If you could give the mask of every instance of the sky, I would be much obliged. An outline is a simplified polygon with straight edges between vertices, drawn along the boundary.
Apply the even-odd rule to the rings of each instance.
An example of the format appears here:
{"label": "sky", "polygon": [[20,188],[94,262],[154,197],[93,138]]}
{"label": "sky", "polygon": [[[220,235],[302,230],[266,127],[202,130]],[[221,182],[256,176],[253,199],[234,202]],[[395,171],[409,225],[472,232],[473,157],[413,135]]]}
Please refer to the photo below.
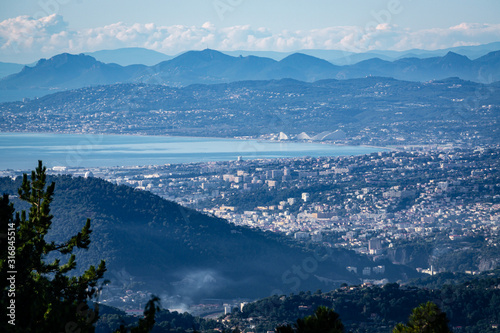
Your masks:
{"label": "sky", "polygon": [[500,0],[353,0],[349,1],[323,0],[129,0],[17,0],[0,2],[0,61],[9,62],[28,63],[63,52],[78,53],[126,47],[144,47],[170,55],[174,55],[189,50],[198,50],[208,48],[220,50],[279,51],[288,52],[306,49],[330,49],[355,52],[364,52],[372,50],[407,50],[416,48],[430,50],[467,45],[476,45],[500,41]]}

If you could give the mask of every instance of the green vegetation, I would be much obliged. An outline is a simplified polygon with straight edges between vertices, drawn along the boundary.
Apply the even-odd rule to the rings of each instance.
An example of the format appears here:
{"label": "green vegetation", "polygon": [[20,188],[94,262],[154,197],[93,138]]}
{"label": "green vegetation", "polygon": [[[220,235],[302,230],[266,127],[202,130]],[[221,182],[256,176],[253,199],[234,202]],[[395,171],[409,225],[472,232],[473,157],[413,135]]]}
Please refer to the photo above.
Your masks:
{"label": "green vegetation", "polygon": [[[52,332],[66,331],[70,326],[72,330],[78,329],[82,332],[93,332],[95,323],[98,318],[98,306],[91,308],[86,304],[97,296],[99,282],[107,268],[102,260],[97,268],[91,266],[80,276],[70,275],[76,267],[76,257],[73,253],[74,249],[87,249],[90,243],[90,220],[87,221],[81,231],[66,241],[58,243],[45,240],[52,225],[52,217],[50,207],[53,198],[55,183],[46,186],[46,170],[40,160],[38,168],[32,173],[30,182],[25,174],[19,192],[19,198],[31,206],[27,217],[25,210],[14,215],[15,209],[6,194],[0,202],[0,225],[4,234],[8,235],[7,239],[2,239],[2,249],[8,248],[8,251],[1,250],[0,265],[0,290],[2,294],[0,304],[2,316],[2,332]],[[5,321],[6,316],[10,321]]]}
{"label": "green vegetation", "polygon": [[[413,309],[407,324],[397,324],[392,333],[451,333],[448,327],[448,320],[445,315],[434,302],[428,302]],[[319,306],[312,315],[297,319],[293,328],[290,324],[280,326],[275,329],[275,333],[344,333],[344,326],[341,321],[339,315],[334,310],[324,306]]]}
{"label": "green vegetation", "polygon": [[297,319],[295,326],[295,330],[289,325],[276,328],[276,333],[289,333],[293,332],[300,333],[314,333],[318,332],[329,333],[344,333],[344,327],[340,319],[338,314],[332,309],[323,306],[319,306],[316,310],[312,315]]}
{"label": "green vegetation", "polygon": [[[1,240],[1,247],[8,249],[0,254],[0,291],[2,295],[0,305],[3,318],[8,317],[7,321],[3,320],[0,327],[2,332],[34,333],[39,332],[95,332],[95,327],[99,317],[99,305],[92,302],[103,288],[97,284],[107,270],[103,259],[96,269],[92,264],[80,277],[73,272],[76,268],[76,256],[73,252],[77,249],[88,250],[91,240],[90,218],[79,233],[63,242],[49,240],[53,217],[50,206],[53,200],[55,186],[54,182],[47,186],[46,169],[40,160],[38,166],[31,174],[31,180],[24,174],[18,193],[20,199],[28,204],[30,209],[27,217],[25,209],[17,213],[7,193],[0,200],[0,225],[2,233],[8,237]],[[122,324],[116,333],[149,333],[155,324],[155,315],[160,310],[158,297],[152,296],[145,308],[144,315],[135,326],[126,327]]]}
{"label": "green vegetation", "polygon": [[419,305],[415,310],[414,308],[407,324],[399,324],[394,328],[393,333],[451,333],[448,327],[448,320],[445,313],[444,314],[434,302],[429,302]]}
{"label": "green vegetation", "polygon": [[429,302],[436,303],[448,319],[451,327],[462,327],[463,332],[494,332],[494,328],[500,321],[500,288],[500,276],[497,272],[492,275],[486,275],[458,284],[448,284],[435,289],[421,288],[409,286],[400,286],[396,284],[388,284],[382,287],[374,286],[345,286],[339,289],[324,293],[319,291],[315,293],[304,292],[287,296],[273,296],[245,305],[242,312],[233,312],[229,321],[232,326],[244,327],[250,323],[255,326],[255,332],[265,332],[276,327],[285,327],[295,322],[297,318],[301,318],[312,315],[317,307],[322,306],[333,309],[338,313],[347,331],[354,332],[389,332],[399,323],[407,322],[409,314],[420,305]]}
{"label": "green vegetation", "polygon": [[[58,187],[52,207],[54,214],[54,239],[63,239],[79,228],[75,221],[88,217],[93,219],[92,245],[78,264],[85,266],[101,258],[106,260],[107,270],[105,277],[121,290],[132,290],[158,294],[162,293],[187,295],[193,300],[216,297],[221,298],[244,297],[254,299],[270,295],[273,290],[281,290],[285,293],[301,290],[315,290],[319,288],[337,288],[341,282],[333,282],[328,285],[318,280],[314,275],[327,277],[335,281],[358,283],[358,277],[344,269],[350,264],[362,266],[370,265],[370,260],[345,249],[308,249],[292,240],[278,235],[233,225],[222,219],[211,217],[183,207],[147,192],[135,190],[127,186],[118,186],[97,178],[74,178],[67,176],[53,177]],[[0,178],[0,187],[5,193],[14,194],[21,181],[13,181],[9,178]],[[395,266],[391,279],[400,279],[405,271],[411,278],[411,270]],[[304,262],[308,263],[314,259],[312,266],[315,270],[305,274],[302,268]],[[303,271],[298,276],[294,267],[298,267]],[[123,271],[131,277],[123,279]],[[123,296],[121,292],[110,296]]]}
{"label": "green vegetation", "polygon": [[[187,312],[181,313],[174,311],[172,312],[168,310],[156,308],[154,319],[155,322],[152,331],[154,333],[169,333],[200,332],[215,332],[215,329],[224,329],[224,325],[216,321],[193,316]],[[124,311],[106,306],[100,306],[100,317],[96,325],[96,333],[106,333],[113,332],[116,327],[120,327],[120,332],[127,332],[139,326],[142,318],[127,316]],[[145,314],[148,309],[146,306]]]}
{"label": "green vegetation", "polygon": [[144,318],[140,318],[137,326],[133,327],[129,330],[122,324],[119,329],[114,332],[116,333],[146,333],[150,332],[153,328],[155,324],[155,317],[156,313],[160,311],[160,305],[159,307],[160,299],[156,296],[152,296],[150,300],[146,305],[144,312]]}
{"label": "green vegetation", "polygon": [[[15,326],[3,322],[2,332],[39,332],[76,330],[101,333],[116,332],[213,332],[217,330],[246,331],[250,326],[254,332],[264,332],[278,328],[277,332],[342,332],[344,328],[352,332],[387,332],[394,328],[394,332],[448,332],[447,319],[452,328],[461,327],[463,332],[493,332],[500,321],[500,275],[498,270],[472,277],[467,275],[446,273],[414,281],[412,285],[387,284],[383,287],[371,286],[347,286],[327,292],[302,292],[285,296],[276,295],[245,305],[242,312],[236,310],[222,321],[218,322],[160,309],[159,299],[153,296],[146,305],[143,318],[131,318],[122,311],[92,303],[99,291],[98,281],[102,278],[106,269],[104,262],[77,273],[76,258],[84,259],[76,249],[88,251],[95,231],[90,229],[89,219],[75,236],[70,236],[82,214],[88,214],[98,220],[102,229],[103,221],[131,229],[136,234],[139,229],[134,224],[151,227],[158,224],[174,231],[174,235],[165,233],[163,237],[177,242],[194,239],[201,240],[211,228],[217,230],[222,238],[226,237],[232,248],[247,237],[259,241],[255,243],[246,240],[247,251],[255,251],[243,258],[247,259],[260,254],[251,247],[256,244],[272,246],[264,250],[276,250],[286,248],[296,254],[314,253],[302,248],[289,248],[283,240],[233,226],[180,207],[150,194],[125,187],[118,187],[100,180],[64,177],[54,178],[64,185],[56,197],[53,183],[49,184],[41,162],[29,181],[26,175],[17,184],[7,179],[0,179],[1,188],[7,192],[18,184],[18,199],[12,199],[30,212],[16,212],[8,195],[4,195],[0,201],[0,221],[3,233],[9,237],[0,239],[3,247],[9,249],[0,257],[1,290],[2,294],[1,305],[3,315],[11,320],[9,306],[14,298],[16,310]],[[207,241],[202,248],[192,246],[191,251],[206,251],[210,254],[226,247],[209,246]],[[11,295],[10,276],[15,268],[15,298]],[[63,218],[59,223],[53,223],[53,212],[60,212]],[[103,242],[117,240],[108,235],[101,238]],[[176,228],[188,233],[182,237],[175,232]],[[144,261],[136,263],[138,269],[144,266]],[[162,213],[166,207],[170,208],[168,215]],[[135,221],[146,216],[152,220]],[[156,215],[144,215],[149,209]],[[308,288],[307,280],[299,287]],[[127,210],[132,203],[136,209]],[[105,203],[100,195],[105,195]]]}

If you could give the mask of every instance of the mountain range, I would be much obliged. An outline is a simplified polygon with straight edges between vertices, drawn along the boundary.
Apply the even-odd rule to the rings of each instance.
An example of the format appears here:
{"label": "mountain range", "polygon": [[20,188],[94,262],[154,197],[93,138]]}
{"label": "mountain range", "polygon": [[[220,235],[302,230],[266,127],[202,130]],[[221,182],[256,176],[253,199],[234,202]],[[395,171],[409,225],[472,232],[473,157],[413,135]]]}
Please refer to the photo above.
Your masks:
{"label": "mountain range", "polygon": [[138,65],[122,66],[114,63],[108,64],[99,61],[88,55],[61,54],[48,59],[42,59],[33,67],[26,66],[18,73],[10,75],[0,80],[0,101],[8,101],[17,100],[21,97],[39,97],[50,92],[89,86],[117,83],[143,83],[167,85],[176,87],[194,84],[207,84],[224,83],[249,80],[264,80],[288,78],[309,82],[325,79],[346,79],[373,76],[389,77],[410,81],[427,81],[455,77],[476,82],[488,83],[500,80],[500,51],[495,51],[474,60],[450,51],[445,56],[428,58],[405,58],[393,61],[388,61],[377,58],[362,61],[353,65],[337,66],[325,60],[301,53],[292,54],[279,61],[270,58],[253,56],[232,56],[213,50],[207,49],[202,51],[189,51],[170,60],[164,61],[152,66]]}
{"label": "mountain range", "polygon": [[246,56],[251,55],[263,57],[268,57],[278,61],[294,53],[301,53],[323,59],[340,66],[354,64],[358,62],[374,58],[377,58],[388,61],[394,61],[403,58],[419,58],[440,57],[445,55],[449,52],[451,52],[466,56],[471,59],[476,59],[489,53],[500,49],[500,42],[487,43],[489,44],[466,46],[460,46],[435,50],[413,49],[403,51],[383,50],[375,50],[366,52],[358,53],[342,50],[325,50],[309,49],[299,50],[295,52],[256,51],[246,51],[242,50],[234,51],[221,51],[228,55],[237,56],[241,55]]}
{"label": "mountain range", "polygon": [[[446,55],[449,51],[466,56],[471,59],[475,59],[485,55],[493,51],[500,50],[500,42],[494,42],[485,44],[464,46],[459,46],[436,50],[414,49],[401,51],[387,50],[375,50],[359,53],[343,50],[304,49],[293,52],[265,51],[249,51],[245,50],[221,51],[222,53],[233,56],[255,56],[271,58],[278,61],[294,53],[301,53],[326,60],[336,65],[348,65],[373,58],[379,58],[383,60],[392,61],[407,57],[426,58]],[[183,53],[169,55],[149,49],[138,47],[127,47],[109,50],[100,50],[92,52],[83,52],[93,57],[97,60],[106,63],[115,63],[124,66],[135,64],[139,64],[151,66],[163,61],[169,60]],[[19,70],[4,70],[4,63],[0,62],[0,78],[18,72],[25,65],[21,64],[13,64],[18,66]]]}
{"label": "mountain range", "polygon": [[97,60],[106,63],[115,63],[124,66],[139,64],[150,66],[172,59],[173,57],[153,50],[136,47],[132,47],[128,48],[123,48],[111,50],[103,50],[84,53],[93,57]]}
{"label": "mountain range", "polygon": [[25,66],[20,64],[14,63],[10,63],[0,62],[0,78],[6,77],[6,76],[17,73],[22,70],[22,68]]}
{"label": "mountain range", "polygon": [[[205,297],[242,297],[253,298],[305,290],[329,289],[344,283],[359,283],[361,276],[347,271],[346,266],[367,266],[386,265],[386,277],[393,281],[418,276],[416,272],[407,267],[394,265],[387,261],[375,263],[368,258],[343,249],[305,247],[285,237],[256,230],[233,225],[222,219],[212,217],[178,205],[145,191],[139,191],[127,186],[118,186],[97,178],[73,178],[69,176],[58,176],[49,180],[56,183],[55,197],[50,212],[55,216],[53,226],[48,236],[51,240],[62,241],[79,231],[87,217],[92,219],[92,243],[88,251],[77,253],[78,268],[82,269],[105,259],[108,270],[106,277],[111,281],[111,287],[122,290],[142,290],[180,298],[185,302]],[[0,188],[3,193],[15,194],[21,179],[0,178]],[[24,208],[21,202],[14,200],[16,209]]]}

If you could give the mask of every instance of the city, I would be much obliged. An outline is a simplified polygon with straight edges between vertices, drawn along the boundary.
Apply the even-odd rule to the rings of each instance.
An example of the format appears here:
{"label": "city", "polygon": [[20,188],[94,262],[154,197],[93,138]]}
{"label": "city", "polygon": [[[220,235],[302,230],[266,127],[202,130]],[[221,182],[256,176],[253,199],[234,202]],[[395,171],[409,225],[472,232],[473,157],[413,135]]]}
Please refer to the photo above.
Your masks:
{"label": "city", "polygon": [[[444,271],[464,272],[474,274],[495,268],[500,263],[497,255],[482,255],[466,264],[449,259],[463,252],[489,249],[498,255],[500,208],[500,152],[499,147],[471,149],[443,147],[408,147],[360,156],[309,158],[242,160],[236,161],[108,168],[79,168],[55,167],[50,171],[54,174],[67,173],[78,176],[103,178],[113,183],[151,192],[161,197],[214,216],[223,218],[234,224],[284,234],[300,242],[314,242],[330,247],[343,247],[371,257],[374,262],[389,259],[392,263],[409,265],[420,272],[431,274]],[[362,271],[367,280],[376,276],[376,272],[364,267],[349,267],[350,270]],[[15,176],[19,172],[3,171],[4,175]],[[420,252],[415,254],[417,244]]]}

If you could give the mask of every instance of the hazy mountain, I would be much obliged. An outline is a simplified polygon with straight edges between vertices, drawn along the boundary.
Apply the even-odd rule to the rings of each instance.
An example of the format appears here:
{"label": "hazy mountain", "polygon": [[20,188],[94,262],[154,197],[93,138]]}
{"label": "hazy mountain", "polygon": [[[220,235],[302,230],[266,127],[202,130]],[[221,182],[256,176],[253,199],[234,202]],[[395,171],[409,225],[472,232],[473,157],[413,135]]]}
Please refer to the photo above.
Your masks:
{"label": "hazy mountain", "polygon": [[415,81],[424,81],[432,79],[439,79],[446,77],[458,76],[464,79],[471,79],[474,81],[479,81],[472,78],[471,67],[473,62],[467,57],[449,51],[444,57],[436,57],[420,59],[414,58],[406,58],[395,61],[393,69],[393,77],[397,78],[399,77]]}
{"label": "hazy mountain", "polygon": [[500,66],[500,51],[496,51],[490,53],[475,60],[474,59],[473,65],[474,73],[482,80],[486,82],[492,82],[500,80],[498,73]]}
{"label": "hazy mountain", "polygon": [[[485,55],[489,53],[500,49],[500,42],[494,42],[488,44],[465,46],[460,46],[442,49],[434,50],[429,50],[415,49],[404,51],[395,51],[400,54],[396,57],[400,57],[398,58],[413,56],[421,58],[426,58],[430,57],[443,56],[450,52],[456,53],[467,57],[471,59],[475,59]],[[384,54],[388,51],[380,51]]]}
{"label": "hazy mountain", "polygon": [[85,53],[93,57],[97,60],[106,63],[115,63],[124,66],[139,64],[150,66],[155,65],[163,61],[172,59],[173,57],[153,50],[136,47],[132,47],[128,48],[123,48],[112,50],[103,50]]}
{"label": "hazy mountain", "polygon": [[370,59],[361,61],[351,66],[344,66],[340,67],[338,72],[335,78],[342,79],[346,79],[363,77],[370,76],[376,76],[393,77],[393,63],[379,58],[372,58]]}
{"label": "hazy mountain", "polygon": [[[207,216],[162,199],[146,191],[139,191],[127,186],[118,186],[96,178],[85,179],[61,176],[55,178],[56,190],[51,212],[55,217],[51,239],[64,239],[78,231],[87,218],[92,218],[92,244],[89,250],[80,252],[78,263],[81,268],[98,263],[101,258],[105,260],[108,268],[107,277],[113,285],[126,289],[144,290],[191,299],[202,297],[251,297],[268,296],[279,290],[279,294],[293,291],[325,289],[337,286],[344,282],[359,283],[361,277],[347,271],[345,266],[375,266],[371,260],[346,250],[319,248],[315,251],[305,249],[293,241],[280,236],[233,225],[224,220]],[[388,277],[393,280],[418,275],[410,269],[385,262]],[[1,192],[14,194],[21,181],[15,182],[8,178],[0,178]]]}
{"label": "hazy mountain", "polygon": [[335,77],[338,71],[338,67],[322,59],[299,53],[295,53],[268,67],[264,72],[264,77],[261,79],[275,79],[290,78],[302,81],[310,82]]}
{"label": "hazy mountain", "polygon": [[287,52],[265,51],[253,51],[237,50],[235,51],[220,51],[223,53],[232,56],[237,57],[242,56],[244,57],[249,56],[253,56],[269,58],[274,60],[279,61],[288,56],[294,53],[292,52]]}
{"label": "hazy mountain", "polygon": [[[500,49],[500,42],[495,42],[487,44],[470,46],[465,46],[453,47],[444,49],[432,50],[414,49],[402,51],[384,50],[375,50],[366,52],[358,53],[342,50],[326,50],[306,49],[295,51],[298,53],[309,55],[328,61],[338,66],[351,65],[366,60],[374,58],[379,58],[383,60],[392,61],[403,58],[426,58],[446,55],[449,51],[462,55],[464,55],[471,59],[476,59],[489,53]],[[246,56],[251,55],[268,57],[279,61],[294,52],[277,52],[255,51],[222,51],[226,54],[235,56],[242,55]]]}
{"label": "hazy mountain", "polygon": [[398,58],[392,55],[385,54],[384,52],[374,52],[356,53],[347,51],[331,50],[301,50],[298,52],[320,58],[328,61],[335,65],[340,66],[351,65],[356,63],[362,61],[374,58],[380,58],[384,60],[392,61]]}
{"label": "hazy mountain", "polygon": [[24,66],[25,65],[13,63],[8,63],[0,62],[0,78],[2,78],[15,73],[19,72]]}
{"label": "hazy mountain", "polygon": [[105,64],[90,56],[84,55],[73,55],[64,53],[48,59],[42,59],[33,67],[26,66],[18,73],[9,76],[0,81],[0,87],[9,89],[36,88],[66,89],[92,85],[107,84],[128,81],[135,76],[138,71],[143,70],[146,66],[139,65],[135,65],[123,67],[116,64]]}
{"label": "hazy mountain", "polygon": [[356,53],[352,52],[335,50],[300,50],[299,52],[317,57],[328,61],[338,65],[351,65],[361,61],[367,60],[373,58],[379,58],[383,60],[392,61],[403,58],[419,58],[440,57],[444,56],[449,52],[451,52],[466,56],[471,59],[476,59],[489,53],[500,49],[500,42],[495,42],[481,45],[453,47],[444,49],[433,50],[413,49],[403,51],[383,50],[377,50],[360,53]]}
{"label": "hazy mountain", "polygon": [[354,78],[368,76],[377,76],[390,77],[401,80],[425,82],[424,81],[445,79],[449,77],[458,77],[461,79],[484,83],[490,83],[500,80],[500,68],[498,64],[500,61],[500,52],[496,51],[488,54],[476,60],[471,60],[467,57],[453,52],[448,52],[444,57],[420,58],[404,58],[391,62],[376,58],[363,61],[350,66],[342,66],[336,77],[340,79]]}
{"label": "hazy mountain", "polygon": [[198,83],[219,83],[244,80],[258,79],[260,72],[276,62],[272,59],[252,56],[244,57],[233,57],[214,50],[207,49],[202,51],[190,51],[180,55],[171,60],[163,62],[153,67],[142,77],[137,80],[142,82],[153,83],[163,83],[174,86],[181,86]]}
{"label": "hazy mountain", "polygon": [[374,58],[346,66],[336,66],[329,62],[306,54],[296,53],[288,56],[279,61],[264,57],[248,56],[233,57],[218,51],[208,49],[201,51],[189,51],[174,58],[149,67],[142,65],[121,66],[116,64],[106,64],[86,55],[61,54],[49,59],[42,59],[33,67],[25,66],[21,72],[11,75],[0,80],[0,99],[7,90],[12,95],[27,97],[35,90],[40,97],[39,90],[51,91],[97,85],[128,82],[137,82],[175,86],[186,86],[192,84],[205,84],[224,83],[249,80],[263,80],[287,78],[309,82],[325,79],[341,79],[360,78],[371,76],[392,77],[400,80],[415,81],[439,80],[450,77],[455,77],[476,82],[487,83],[500,80],[500,52],[496,51],[474,60],[452,52],[440,57],[422,58],[404,58],[392,62]]}
{"label": "hazy mountain", "polygon": [[[468,46],[461,46],[435,50],[414,49],[402,51],[384,50],[376,50],[358,53],[344,50],[332,50],[304,49],[293,52],[263,51],[249,51],[245,50],[227,51],[220,51],[223,53],[235,57],[244,56],[242,57],[252,56],[269,58],[274,60],[279,61],[294,53],[300,53],[329,61],[336,65],[350,65],[365,60],[373,58],[378,58],[389,61],[393,61],[402,58],[414,57],[419,58],[426,58],[446,55],[450,51],[458,54],[467,56],[471,59],[475,59],[485,55],[490,52],[495,51],[500,49],[500,41],[488,44]],[[116,63],[123,66],[135,64],[141,64],[151,66],[163,61],[169,60],[175,57],[149,49],[137,47],[131,47],[112,50],[102,50],[84,53],[94,57],[99,61],[106,63]]]}
{"label": "hazy mountain", "polygon": [[64,53],[48,59],[40,59],[34,67],[24,66],[20,72],[8,76],[0,80],[0,89],[10,94],[18,94],[22,92],[24,97],[41,96],[50,92],[75,88],[120,82],[128,82],[136,76],[138,72],[143,71],[146,67],[142,65],[134,65],[123,67],[116,64],[105,64],[90,56],[82,54],[78,55]]}

